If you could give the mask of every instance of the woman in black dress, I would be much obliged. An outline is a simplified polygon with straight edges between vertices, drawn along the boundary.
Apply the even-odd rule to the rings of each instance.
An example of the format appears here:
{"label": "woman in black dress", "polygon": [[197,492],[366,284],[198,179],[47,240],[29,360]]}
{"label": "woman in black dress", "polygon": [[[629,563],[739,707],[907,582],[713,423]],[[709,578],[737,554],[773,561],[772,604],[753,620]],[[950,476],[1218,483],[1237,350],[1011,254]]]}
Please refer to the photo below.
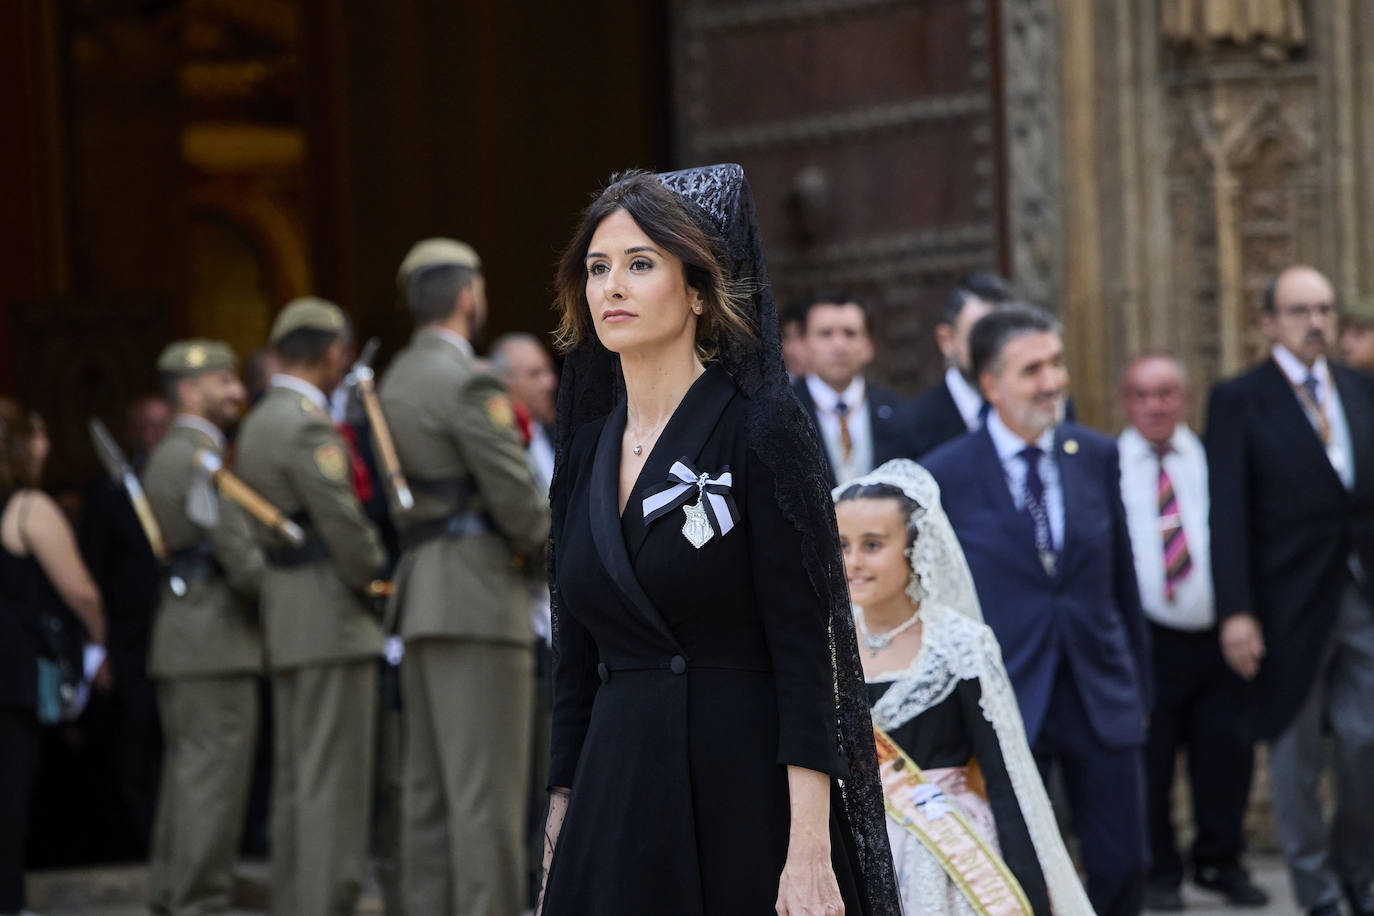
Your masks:
{"label": "woman in black dress", "polygon": [[559,270],[561,336],[568,353],[563,379],[551,549],[555,655],[550,807],[543,914],[888,914],[897,912],[867,711],[834,527],[816,438],[786,387],[772,302],[747,185],[737,165],[661,175],[633,174],[614,182],[591,204]]}
{"label": "woman in black dress", "polygon": [[[90,642],[104,644],[105,622],[99,594],[79,554],[75,537],[58,505],[37,486],[49,445],[41,421],[8,398],[0,398],[0,914],[24,912],[23,856],[29,819],[29,809],[40,744],[39,659],[51,649],[44,635],[43,610],[64,602],[84,625]],[[103,687],[109,684],[108,668],[102,668],[97,683]]]}

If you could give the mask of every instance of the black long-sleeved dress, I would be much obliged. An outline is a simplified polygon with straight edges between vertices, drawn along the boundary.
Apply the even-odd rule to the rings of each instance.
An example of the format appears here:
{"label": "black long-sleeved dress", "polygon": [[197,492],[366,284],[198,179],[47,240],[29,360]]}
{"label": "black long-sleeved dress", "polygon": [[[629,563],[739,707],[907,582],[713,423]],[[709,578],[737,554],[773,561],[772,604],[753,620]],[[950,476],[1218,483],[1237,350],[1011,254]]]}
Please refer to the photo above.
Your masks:
{"label": "black long-sleeved dress", "polygon": [[[772,473],[749,449],[745,427],[747,400],[724,370],[712,365],[688,391],[651,452],[621,519],[618,515],[618,469],[626,406],[576,432],[560,484],[569,488],[565,511],[553,518],[557,619],[550,785],[573,788],[548,877],[545,916],[577,915],[773,914],[790,829],[787,764],[830,774],[832,858],[848,914],[866,913],[852,842],[834,779],[847,775],[837,740],[826,603],[813,592],[801,563],[800,536],[778,509]],[[682,508],[645,524],[642,499],[667,484],[670,467],[679,460],[716,479],[728,471],[737,524],[696,549],[684,536]]]}

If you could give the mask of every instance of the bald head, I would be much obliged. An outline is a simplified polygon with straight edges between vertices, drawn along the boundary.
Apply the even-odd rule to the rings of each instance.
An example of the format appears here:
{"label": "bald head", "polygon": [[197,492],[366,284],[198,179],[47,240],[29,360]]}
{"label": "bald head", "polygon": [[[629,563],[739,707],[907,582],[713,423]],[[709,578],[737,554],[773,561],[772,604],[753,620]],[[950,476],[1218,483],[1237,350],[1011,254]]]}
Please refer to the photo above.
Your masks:
{"label": "bald head", "polygon": [[502,336],[493,343],[489,355],[493,369],[506,381],[512,397],[526,407],[534,421],[546,426],[552,425],[556,419],[555,401],[558,379],[548,352],[538,339],[531,334],[515,333]]}
{"label": "bald head", "polygon": [[1322,273],[1307,265],[1295,265],[1278,272],[1264,292],[1262,322],[1265,333],[1273,344],[1281,345],[1308,367],[1326,354],[1328,344],[1334,339],[1337,319],[1333,286]]}
{"label": "bald head", "polygon": [[1121,391],[1121,403],[1127,422],[1152,444],[1163,445],[1169,441],[1178,425],[1184,422],[1187,408],[1187,376],[1182,363],[1171,353],[1164,351],[1151,351],[1138,356],[1129,363],[1123,375]]}

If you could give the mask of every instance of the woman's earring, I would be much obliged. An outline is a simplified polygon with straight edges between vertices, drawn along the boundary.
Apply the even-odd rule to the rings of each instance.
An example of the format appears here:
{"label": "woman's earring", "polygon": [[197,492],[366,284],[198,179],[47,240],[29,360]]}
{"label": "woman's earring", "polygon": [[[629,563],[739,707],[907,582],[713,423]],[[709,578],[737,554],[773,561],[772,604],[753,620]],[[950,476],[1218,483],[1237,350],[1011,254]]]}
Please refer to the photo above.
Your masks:
{"label": "woman's earring", "polygon": [[693,306],[693,310],[696,314],[700,315],[702,312],[702,306],[699,304]]}

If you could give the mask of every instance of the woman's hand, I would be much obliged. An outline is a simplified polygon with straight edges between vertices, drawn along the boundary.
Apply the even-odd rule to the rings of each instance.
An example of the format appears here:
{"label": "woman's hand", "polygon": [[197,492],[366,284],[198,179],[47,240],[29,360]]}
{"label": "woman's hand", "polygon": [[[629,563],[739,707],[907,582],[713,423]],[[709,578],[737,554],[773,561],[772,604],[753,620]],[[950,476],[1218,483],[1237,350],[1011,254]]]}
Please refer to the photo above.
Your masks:
{"label": "woman's hand", "polygon": [[790,795],[791,821],[787,858],[780,878],[776,909],[778,916],[844,916],[844,907],[832,866],[829,830],[829,803],[830,779],[826,774],[790,765],[787,769]]}
{"label": "woman's hand", "polygon": [[553,855],[567,810],[570,797],[570,789],[566,787],[554,787],[550,789],[544,827],[544,839],[540,878],[540,889],[535,910],[535,916],[541,916],[549,871]]}

